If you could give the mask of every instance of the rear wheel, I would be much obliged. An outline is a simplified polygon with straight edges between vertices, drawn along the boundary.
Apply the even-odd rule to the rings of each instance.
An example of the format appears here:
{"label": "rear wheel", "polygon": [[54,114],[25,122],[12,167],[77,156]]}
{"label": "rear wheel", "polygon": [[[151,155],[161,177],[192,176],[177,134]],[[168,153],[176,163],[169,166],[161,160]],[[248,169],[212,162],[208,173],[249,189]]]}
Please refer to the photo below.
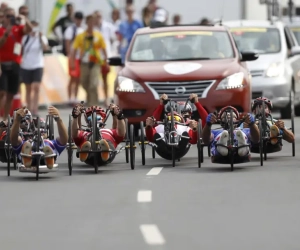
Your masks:
{"label": "rear wheel", "polygon": [[202,133],[202,126],[201,119],[199,119],[197,127],[198,134],[197,139],[198,139],[197,142],[198,159],[198,168],[201,168],[201,164],[203,161],[203,156],[202,139],[201,137]]}
{"label": "rear wheel", "polygon": [[140,123],[140,143],[142,158],[142,165],[145,165],[145,141],[144,128],[144,124],[142,120]]}
{"label": "rear wheel", "polygon": [[129,134],[130,140],[130,159],[131,169],[134,170],[135,168],[135,139],[134,126],[132,125],[130,125],[130,136]]}
{"label": "rear wheel", "polygon": [[290,100],[288,105],[284,108],[280,110],[281,118],[282,119],[291,119],[291,117],[292,109],[294,109],[294,107],[292,108],[292,105],[294,105],[294,94],[295,94],[293,89],[291,89],[290,96]]}
{"label": "rear wheel", "polygon": [[69,124],[68,131],[68,164],[69,174],[71,177],[72,173],[73,156],[72,141],[72,135],[71,131],[72,121],[72,117],[73,116],[69,115],[69,122],[68,126]]}
{"label": "rear wheel", "polygon": [[234,160],[235,154],[232,148],[233,148],[234,144],[234,133],[233,116],[233,111],[234,110],[230,109],[230,122],[229,120],[230,124],[229,123],[230,127],[229,129],[230,133],[230,137],[231,155],[230,153],[231,157],[231,171],[235,170],[234,169]]}
{"label": "rear wheel", "polygon": [[[99,131],[97,127],[97,116],[96,112],[93,112],[92,117],[92,151],[94,151],[94,152],[98,150],[99,136]],[[93,153],[95,154],[93,156],[94,162],[93,162],[95,173],[98,173],[98,154]]]}

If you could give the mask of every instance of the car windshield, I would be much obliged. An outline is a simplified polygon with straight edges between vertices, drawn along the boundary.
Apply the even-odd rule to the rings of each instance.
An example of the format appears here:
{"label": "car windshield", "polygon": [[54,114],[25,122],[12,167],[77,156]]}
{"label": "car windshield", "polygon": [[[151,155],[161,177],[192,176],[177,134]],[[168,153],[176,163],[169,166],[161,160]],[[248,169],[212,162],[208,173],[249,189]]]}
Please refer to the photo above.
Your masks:
{"label": "car windshield", "polygon": [[230,30],[232,33],[238,47],[240,51],[253,51],[260,54],[267,54],[276,53],[280,52],[281,48],[280,36],[278,28],[266,28],[244,27],[239,27],[237,28],[231,28]]}
{"label": "car windshield", "polygon": [[292,27],[290,28],[293,33],[294,33],[295,37],[297,40],[298,44],[300,44],[300,27]]}
{"label": "car windshield", "polygon": [[192,60],[204,60],[217,59],[232,58],[234,54],[231,42],[228,33],[223,31],[177,31],[173,32],[165,32],[146,34],[137,35],[135,39],[129,55],[129,61],[149,62],[156,61],[169,61]]}

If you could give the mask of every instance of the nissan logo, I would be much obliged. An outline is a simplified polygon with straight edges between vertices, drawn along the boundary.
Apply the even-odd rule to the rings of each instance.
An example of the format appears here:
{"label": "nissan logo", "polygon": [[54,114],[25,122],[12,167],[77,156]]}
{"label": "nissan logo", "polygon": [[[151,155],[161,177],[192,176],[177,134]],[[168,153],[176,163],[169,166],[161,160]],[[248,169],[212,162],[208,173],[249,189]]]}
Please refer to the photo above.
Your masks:
{"label": "nissan logo", "polygon": [[181,86],[182,87],[177,87],[175,90],[175,92],[179,95],[180,94],[184,94],[186,92],[186,88]]}

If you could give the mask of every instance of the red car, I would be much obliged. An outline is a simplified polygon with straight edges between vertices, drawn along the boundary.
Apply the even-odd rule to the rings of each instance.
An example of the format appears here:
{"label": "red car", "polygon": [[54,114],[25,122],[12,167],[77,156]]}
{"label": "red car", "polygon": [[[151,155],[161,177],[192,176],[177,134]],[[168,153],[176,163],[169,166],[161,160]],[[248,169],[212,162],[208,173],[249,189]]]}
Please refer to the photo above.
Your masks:
{"label": "red car", "polygon": [[109,64],[113,66],[123,66],[122,70],[118,74],[115,84],[116,96],[116,103],[121,106],[129,122],[135,124],[138,131],[140,121],[145,121],[147,117],[151,116],[154,110],[159,103],[159,97],[164,93],[168,95],[170,99],[185,101],[191,93],[197,93],[201,103],[208,112],[213,112],[227,105],[235,106],[240,112],[249,112],[251,101],[251,76],[246,65],[246,61],[257,60],[258,54],[251,52],[239,52],[232,36],[226,27],[222,26],[168,26],[153,28],[144,28],[137,30],[129,47],[124,65],[119,57],[109,58]]}

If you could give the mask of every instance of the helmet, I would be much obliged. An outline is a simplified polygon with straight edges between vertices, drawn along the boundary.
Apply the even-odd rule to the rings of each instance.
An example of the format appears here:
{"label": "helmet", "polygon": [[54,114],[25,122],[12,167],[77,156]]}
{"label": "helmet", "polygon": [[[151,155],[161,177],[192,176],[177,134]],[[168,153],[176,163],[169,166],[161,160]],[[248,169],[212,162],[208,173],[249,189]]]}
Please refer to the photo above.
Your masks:
{"label": "helmet", "polygon": [[181,114],[185,117],[190,117],[192,113],[192,108],[190,104],[189,103],[181,102],[176,103],[178,104],[178,108]]}
{"label": "helmet", "polygon": [[[184,122],[184,120],[182,116],[176,112],[174,112],[174,121],[182,123]],[[168,120],[171,120],[171,112],[170,114],[169,112],[167,116]]]}
{"label": "helmet", "polygon": [[270,111],[273,109],[273,105],[271,101],[268,98],[264,97],[259,97],[255,99],[252,103],[251,108],[252,112],[254,112],[256,108],[257,107],[262,105],[262,102],[264,102],[267,106]]}
{"label": "helmet", "polygon": [[229,109],[229,110],[231,109],[233,110],[233,114],[236,119],[239,117],[239,113],[237,109],[231,106],[228,106],[224,107],[219,111],[218,118],[222,120],[224,117],[226,113],[225,111]]}
{"label": "helmet", "polygon": [[[40,120],[40,129],[46,129],[46,123],[44,119],[43,118],[39,118]],[[37,125],[38,121],[37,118],[33,118],[33,121],[36,128],[37,128],[37,127],[38,123]]]}
{"label": "helmet", "polygon": [[93,112],[95,111],[97,115],[97,121],[100,122],[100,121],[105,119],[106,117],[106,113],[104,109],[98,106],[90,106],[92,107],[87,108],[85,112],[85,118],[87,123],[91,122]]}

